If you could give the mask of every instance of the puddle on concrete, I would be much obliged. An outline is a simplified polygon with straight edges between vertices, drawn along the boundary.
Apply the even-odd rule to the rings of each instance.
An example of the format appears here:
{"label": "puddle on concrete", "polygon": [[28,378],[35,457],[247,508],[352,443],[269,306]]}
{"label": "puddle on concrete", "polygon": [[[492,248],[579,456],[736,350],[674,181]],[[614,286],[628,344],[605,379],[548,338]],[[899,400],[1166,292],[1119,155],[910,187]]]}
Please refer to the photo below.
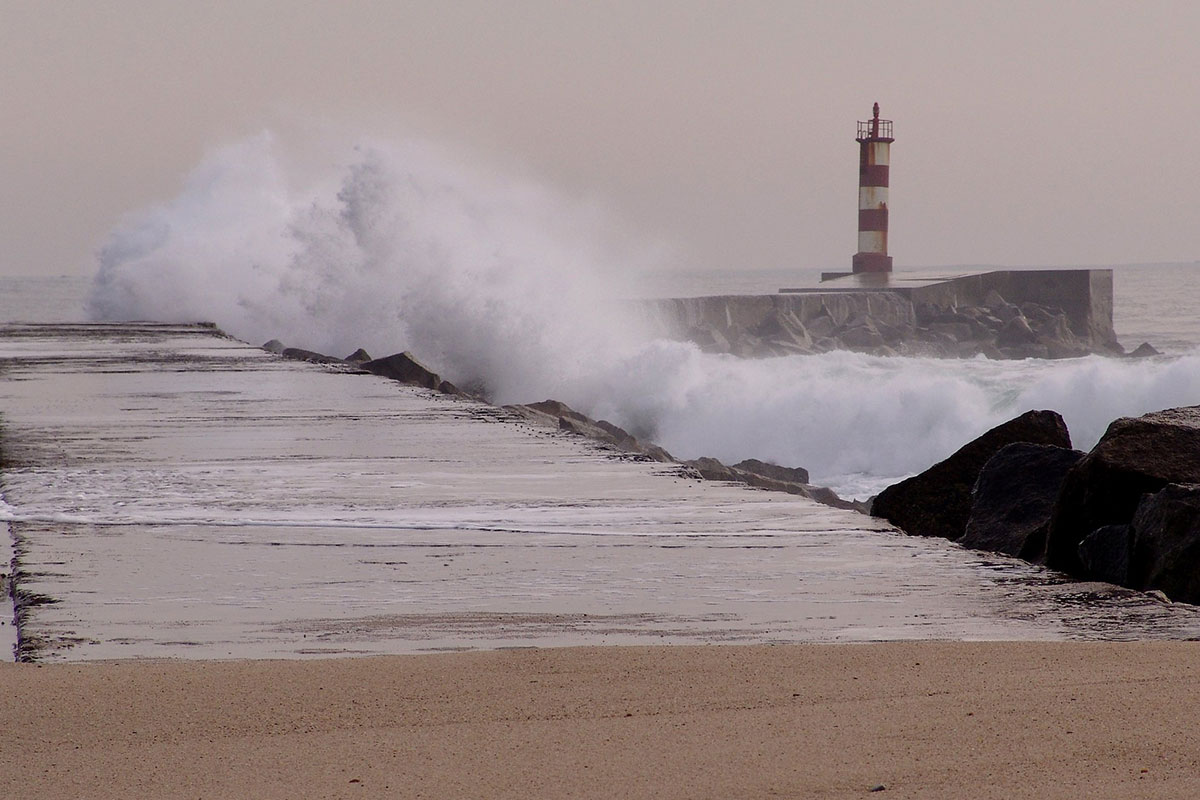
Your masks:
{"label": "puddle on concrete", "polygon": [[1106,585],[1076,583],[1022,562],[967,551],[946,542],[904,537],[868,518],[786,495],[686,479],[670,466],[618,458],[594,443],[522,422],[499,409],[328,367],[285,361],[196,325],[0,326],[0,401],[6,428],[3,514],[20,544],[23,588],[59,601],[27,609],[24,630],[44,659],[291,657],[598,643],[848,641],[915,639],[1191,638],[1200,635],[1198,611]]}

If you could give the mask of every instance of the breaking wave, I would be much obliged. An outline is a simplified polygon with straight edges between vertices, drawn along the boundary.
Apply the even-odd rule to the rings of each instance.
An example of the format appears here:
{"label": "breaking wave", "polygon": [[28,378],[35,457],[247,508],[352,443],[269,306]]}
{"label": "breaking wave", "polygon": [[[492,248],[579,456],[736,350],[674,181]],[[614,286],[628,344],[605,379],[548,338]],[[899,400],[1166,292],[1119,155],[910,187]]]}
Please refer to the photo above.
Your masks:
{"label": "breaking wave", "polygon": [[362,345],[377,356],[407,348],[458,384],[482,388],[497,402],[529,402],[551,397],[650,437],[680,457],[711,455],[731,463],[749,457],[808,467],[814,479],[852,495],[867,496],[898,477],[921,470],[995,424],[1033,407],[1063,412],[1078,447],[1089,447],[1114,417],[1200,401],[1200,360],[1194,355],[1128,363],[1099,357],[1057,362],[881,358],[845,353],[752,360],[705,354],[688,344],[655,339],[630,301],[638,272],[654,266],[651,251],[632,249],[599,211],[530,182],[473,168],[437,147],[419,143],[376,143],[350,149],[336,170],[305,177],[292,168],[269,133],[214,152],[191,174],[177,198],[124,219],[101,250],[88,308],[95,319],[212,320],[237,337],[256,343],[275,337],[291,345],[344,356]]}

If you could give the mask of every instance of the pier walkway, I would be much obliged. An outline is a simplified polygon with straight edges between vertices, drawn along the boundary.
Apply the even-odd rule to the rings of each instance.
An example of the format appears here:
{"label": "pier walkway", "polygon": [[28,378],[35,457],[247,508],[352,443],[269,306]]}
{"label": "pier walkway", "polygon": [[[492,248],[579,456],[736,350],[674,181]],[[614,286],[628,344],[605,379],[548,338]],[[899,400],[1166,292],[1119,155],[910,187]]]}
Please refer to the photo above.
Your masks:
{"label": "pier walkway", "polygon": [[897,533],[860,514],[829,509],[798,497],[691,479],[673,465],[633,460],[585,439],[532,425],[494,407],[327,366],[284,360],[199,325],[0,325],[0,418],[3,423],[1,533],[6,519],[15,554],[13,580],[23,656],[43,660],[300,657],[483,648],[593,644],[971,639],[1176,638],[1200,635],[1200,619],[1192,607],[1167,605],[1105,585],[1072,583],[1032,566]]}

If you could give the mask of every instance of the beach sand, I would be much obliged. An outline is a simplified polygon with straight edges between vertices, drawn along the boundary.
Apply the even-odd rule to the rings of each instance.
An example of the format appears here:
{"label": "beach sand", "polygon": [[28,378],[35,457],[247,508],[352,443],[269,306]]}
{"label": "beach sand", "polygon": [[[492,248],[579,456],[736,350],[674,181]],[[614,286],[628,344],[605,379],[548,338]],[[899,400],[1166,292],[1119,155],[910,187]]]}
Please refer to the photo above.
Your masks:
{"label": "beach sand", "polygon": [[1195,796],[1200,780],[1200,649],[1193,643],[925,643],[839,645],[632,647],[529,649],[304,661],[134,662],[1,666],[0,796],[29,798],[547,797],[1104,798]]}

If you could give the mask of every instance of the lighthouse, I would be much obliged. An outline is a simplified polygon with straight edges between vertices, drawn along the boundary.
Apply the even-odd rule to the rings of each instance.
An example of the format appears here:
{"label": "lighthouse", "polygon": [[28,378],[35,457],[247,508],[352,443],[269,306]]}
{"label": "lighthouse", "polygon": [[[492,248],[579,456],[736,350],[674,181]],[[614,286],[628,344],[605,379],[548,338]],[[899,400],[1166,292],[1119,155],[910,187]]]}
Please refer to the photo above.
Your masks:
{"label": "lighthouse", "polygon": [[858,122],[857,141],[860,147],[858,234],[858,251],[852,258],[852,273],[891,273],[893,260],[887,253],[889,166],[892,137],[892,120],[881,120],[879,104],[874,103],[872,120]]}

